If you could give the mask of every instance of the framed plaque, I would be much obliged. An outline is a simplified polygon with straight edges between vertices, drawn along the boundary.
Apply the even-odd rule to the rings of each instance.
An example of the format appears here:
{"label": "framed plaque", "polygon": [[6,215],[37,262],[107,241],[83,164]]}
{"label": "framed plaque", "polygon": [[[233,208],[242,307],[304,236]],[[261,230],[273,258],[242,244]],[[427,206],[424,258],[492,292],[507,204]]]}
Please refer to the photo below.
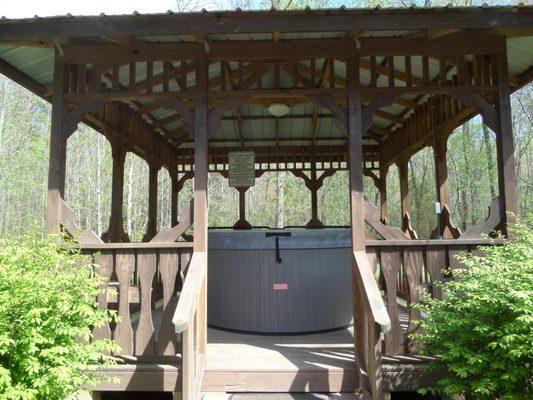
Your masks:
{"label": "framed plaque", "polygon": [[252,151],[240,151],[236,152],[228,152],[229,170],[229,186],[238,188],[255,186],[255,153]]}

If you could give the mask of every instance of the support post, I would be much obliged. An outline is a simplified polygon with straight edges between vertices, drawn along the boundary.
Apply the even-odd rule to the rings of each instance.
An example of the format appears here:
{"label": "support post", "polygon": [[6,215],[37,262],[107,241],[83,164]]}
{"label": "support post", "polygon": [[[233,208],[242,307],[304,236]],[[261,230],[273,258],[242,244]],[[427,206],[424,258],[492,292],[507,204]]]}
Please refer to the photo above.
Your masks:
{"label": "support post", "polygon": [[150,241],[157,233],[157,206],[158,184],[158,176],[161,166],[158,161],[154,160],[149,160],[149,183],[148,216],[147,231],[143,238],[143,241],[146,242]]}
{"label": "support post", "polygon": [[323,228],[323,224],[318,217],[318,191],[323,185],[325,178],[331,176],[335,173],[335,169],[328,169],[322,172],[320,176],[317,176],[316,166],[313,163],[310,175],[311,176],[307,176],[302,170],[291,170],[293,175],[304,180],[306,188],[311,192],[311,204],[312,214],[311,219],[307,222],[306,227],[310,229],[316,229]]}
{"label": "support post", "polygon": [[402,223],[402,230],[405,232],[408,228],[406,225],[406,217],[409,218],[410,209],[409,196],[408,173],[408,165],[409,157],[403,157],[397,161],[397,165],[399,174],[400,186],[401,209]]}
{"label": "support post", "polygon": [[[196,80],[197,90],[195,114],[194,129],[194,241],[193,246],[194,252],[207,252],[208,248],[208,159],[208,126],[207,122],[208,112],[207,83],[208,85],[208,64],[206,59],[196,60]],[[202,289],[198,303],[199,323],[199,351],[205,355],[207,336],[207,271],[206,271]]]}
{"label": "support post", "polygon": [[323,223],[319,220],[318,215],[318,190],[322,185],[316,184],[318,183],[317,178],[316,167],[315,163],[312,163],[311,176],[310,184],[308,187],[311,192],[311,206],[312,216],[310,221],[306,225],[307,228],[323,228]]}
{"label": "support post", "polygon": [[65,118],[68,112],[68,108],[63,96],[64,94],[66,82],[66,66],[58,60],[58,55],[56,51],[55,59],[52,104],[51,136],[50,145],[49,167],[48,186],[48,200],[46,216],[46,233],[60,234],[61,206],[61,201],[64,197],[65,187],[66,157],[67,145],[67,133],[65,127]]}
{"label": "support post", "polygon": [[119,242],[128,241],[127,235],[123,229],[123,202],[124,180],[125,159],[126,157],[127,151],[123,143],[117,139],[110,141],[112,152],[113,167],[112,174],[111,214],[110,215],[109,230],[102,235],[102,239],[107,242]]}
{"label": "support post", "polygon": [[379,189],[378,187],[380,199],[380,216],[381,222],[385,224],[387,223],[388,213],[387,191],[386,184],[387,176],[389,168],[382,163],[380,163],[379,178]]}
{"label": "support post", "polygon": [[179,192],[178,173],[176,168],[172,168],[169,173],[171,180],[171,227],[178,225],[178,206]]}
{"label": "support post", "polygon": [[495,61],[497,72],[498,95],[496,103],[498,114],[498,130],[496,133],[499,193],[503,200],[503,210],[502,227],[503,233],[509,235],[508,226],[513,221],[514,217],[509,217],[508,213],[517,214],[518,210],[516,187],[516,182],[513,137],[511,111],[510,91],[508,79],[508,71],[506,52],[495,55]]}
{"label": "support post", "polygon": [[246,192],[250,187],[242,187],[240,188],[236,188],[239,194],[239,220],[234,224],[233,228],[240,230],[248,230],[252,228],[251,224],[246,220],[246,211],[245,196]]}
{"label": "support post", "polygon": [[[362,135],[363,137],[361,94],[359,90],[359,71],[358,58],[348,60],[347,67],[348,94],[347,109],[347,130],[348,138],[350,198],[350,220],[352,247],[352,252],[365,251],[365,228],[363,186],[363,158]],[[368,344],[365,338],[365,331],[367,319],[363,296],[364,286],[358,278],[359,274],[355,269],[359,267],[353,259],[352,269],[355,329],[354,333],[355,341],[356,367],[358,371],[358,391],[362,392],[364,396],[368,396],[373,377],[368,376],[369,364],[375,365],[375,361],[370,353],[365,353],[368,349]]]}
{"label": "support post", "polygon": [[447,156],[447,140],[449,135],[445,132],[440,132],[434,139],[433,149],[434,153],[435,165],[436,190],[437,200],[440,206],[438,233],[441,238],[448,239],[452,239],[450,232],[447,228],[447,221],[445,220],[443,211],[446,206],[449,210],[450,204],[450,200],[448,179]]}

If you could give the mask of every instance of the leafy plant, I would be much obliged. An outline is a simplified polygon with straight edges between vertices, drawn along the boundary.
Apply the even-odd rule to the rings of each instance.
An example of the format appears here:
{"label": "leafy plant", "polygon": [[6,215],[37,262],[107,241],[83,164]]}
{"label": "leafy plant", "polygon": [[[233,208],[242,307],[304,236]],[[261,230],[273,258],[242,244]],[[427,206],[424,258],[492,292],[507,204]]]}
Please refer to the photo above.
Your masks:
{"label": "leafy plant", "polygon": [[76,397],[83,388],[97,383],[95,372],[101,366],[114,364],[115,360],[106,354],[117,349],[111,340],[92,340],[92,327],[101,326],[106,321],[112,321],[114,315],[96,308],[95,301],[101,281],[89,261],[75,250],[59,244],[53,238],[43,239],[25,237],[17,239],[0,241],[0,399],[13,400],[67,399]]}
{"label": "leafy plant", "polygon": [[533,230],[518,222],[515,228],[513,240],[499,246],[491,246],[482,250],[482,256],[462,255],[457,259],[467,268],[454,271],[455,281],[444,284],[445,295],[443,300],[427,299],[419,307],[426,315],[420,323],[425,335],[414,335],[423,343],[422,352],[426,354],[437,354],[441,357],[433,363],[432,368],[446,368],[450,373],[438,383],[438,387],[424,390],[439,391],[447,395],[459,394],[472,399],[531,399],[533,395],[532,365],[533,361]]}

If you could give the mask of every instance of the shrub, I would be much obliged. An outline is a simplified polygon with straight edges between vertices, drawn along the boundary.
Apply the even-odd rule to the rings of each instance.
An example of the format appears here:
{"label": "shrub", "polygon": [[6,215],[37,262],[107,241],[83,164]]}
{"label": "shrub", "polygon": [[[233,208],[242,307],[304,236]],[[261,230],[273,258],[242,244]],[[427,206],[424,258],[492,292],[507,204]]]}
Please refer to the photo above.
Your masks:
{"label": "shrub", "polygon": [[491,246],[482,250],[482,256],[462,255],[458,258],[466,268],[455,272],[456,281],[444,284],[445,296],[441,301],[426,298],[420,309],[426,315],[420,323],[425,335],[416,335],[423,345],[422,350],[425,354],[438,354],[441,358],[434,363],[432,367],[448,369],[449,373],[432,391],[440,391],[447,395],[459,394],[471,399],[532,399],[533,387],[531,371],[533,359],[533,230],[519,223],[515,229],[513,240],[501,246]]}
{"label": "shrub", "polygon": [[97,310],[95,300],[99,292],[100,278],[94,273],[93,266],[75,250],[57,244],[53,238],[43,240],[26,237],[7,241],[0,241],[0,399],[13,400],[48,399],[61,400],[76,396],[84,386],[96,384],[95,372],[99,366],[114,364],[113,358],[104,354],[116,349],[112,341],[106,340],[92,340],[92,327],[101,325],[114,317],[109,312]]}

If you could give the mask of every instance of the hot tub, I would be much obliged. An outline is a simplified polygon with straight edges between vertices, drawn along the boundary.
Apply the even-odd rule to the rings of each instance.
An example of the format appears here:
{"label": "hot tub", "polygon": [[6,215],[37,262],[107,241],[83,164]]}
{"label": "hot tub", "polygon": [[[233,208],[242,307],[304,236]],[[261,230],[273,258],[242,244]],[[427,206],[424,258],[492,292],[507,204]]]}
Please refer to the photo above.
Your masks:
{"label": "hot tub", "polygon": [[291,230],[234,231],[230,230],[210,230],[209,235],[208,288],[208,322],[211,326],[227,329],[260,333],[300,333],[324,331],[345,327],[353,322],[350,230],[346,229],[324,229],[316,230],[295,229]]}

